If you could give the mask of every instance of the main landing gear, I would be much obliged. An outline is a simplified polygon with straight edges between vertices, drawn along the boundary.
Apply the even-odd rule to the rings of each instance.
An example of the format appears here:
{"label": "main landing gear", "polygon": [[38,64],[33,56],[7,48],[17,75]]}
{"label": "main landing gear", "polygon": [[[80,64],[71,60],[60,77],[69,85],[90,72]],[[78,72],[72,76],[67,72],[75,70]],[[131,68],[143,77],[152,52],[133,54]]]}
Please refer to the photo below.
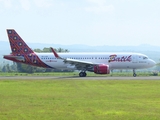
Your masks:
{"label": "main landing gear", "polygon": [[135,69],[133,69],[133,77],[136,77],[138,75],[135,73]]}
{"label": "main landing gear", "polygon": [[87,75],[85,71],[83,71],[79,73],[79,77],[86,77],[86,75]]}

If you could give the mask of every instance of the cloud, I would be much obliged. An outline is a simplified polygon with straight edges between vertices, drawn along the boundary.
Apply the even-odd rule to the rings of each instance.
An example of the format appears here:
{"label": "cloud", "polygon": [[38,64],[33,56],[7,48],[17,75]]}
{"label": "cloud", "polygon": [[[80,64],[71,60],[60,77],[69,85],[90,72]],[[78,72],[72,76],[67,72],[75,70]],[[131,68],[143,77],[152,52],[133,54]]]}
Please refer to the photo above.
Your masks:
{"label": "cloud", "polygon": [[101,13],[103,12],[112,13],[114,10],[115,9],[113,5],[106,5],[106,1],[104,0],[86,0],[92,5],[90,6],[85,8],[86,11],[88,12]]}
{"label": "cloud", "polygon": [[0,6],[2,6],[4,10],[5,9],[17,9],[17,10],[21,8],[24,10],[28,11],[29,10],[34,7],[35,8],[48,8],[52,6],[53,1],[51,0],[0,0]]}
{"label": "cloud", "polygon": [[85,10],[89,12],[99,13],[104,12],[112,13],[114,10],[114,6],[113,5],[105,6],[107,5],[103,6],[99,6],[91,7],[86,7]]}
{"label": "cloud", "polygon": [[[29,10],[30,8],[30,4],[29,0],[21,0],[17,1],[13,0],[0,0],[0,3],[3,3],[3,7],[5,8],[9,8],[13,9],[21,7],[26,10]],[[20,2],[20,6],[19,4]]]}
{"label": "cloud", "polygon": [[87,0],[88,2],[92,4],[93,2],[93,4],[104,5],[106,2],[106,0]]}
{"label": "cloud", "polygon": [[0,0],[0,2],[2,2],[3,3],[5,8],[11,8],[12,6],[11,0]]}
{"label": "cloud", "polygon": [[50,3],[49,0],[34,0],[34,2],[37,7],[46,8],[53,6],[52,5],[51,1]]}
{"label": "cloud", "polygon": [[23,9],[28,10],[30,9],[30,1],[28,0],[20,0],[21,5]]}

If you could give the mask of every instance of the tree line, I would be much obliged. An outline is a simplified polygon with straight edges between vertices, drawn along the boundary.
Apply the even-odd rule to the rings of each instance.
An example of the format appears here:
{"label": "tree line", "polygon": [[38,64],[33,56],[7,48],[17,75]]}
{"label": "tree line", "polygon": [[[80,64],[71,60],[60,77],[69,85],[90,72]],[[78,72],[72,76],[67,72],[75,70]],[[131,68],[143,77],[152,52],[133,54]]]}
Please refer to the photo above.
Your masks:
{"label": "tree line", "polygon": [[[36,52],[39,53],[43,53],[52,52],[50,48],[48,48],[44,47],[42,50],[38,48],[33,50]],[[53,50],[55,50],[55,51],[60,53],[63,52],[64,53],[65,51],[65,53],[70,51],[68,49],[58,48]]]}

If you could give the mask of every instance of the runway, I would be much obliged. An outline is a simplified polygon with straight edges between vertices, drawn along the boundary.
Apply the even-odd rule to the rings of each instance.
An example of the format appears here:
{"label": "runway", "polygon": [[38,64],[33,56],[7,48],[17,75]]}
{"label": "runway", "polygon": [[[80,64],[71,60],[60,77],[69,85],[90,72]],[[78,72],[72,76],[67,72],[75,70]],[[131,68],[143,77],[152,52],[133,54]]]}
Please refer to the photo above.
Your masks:
{"label": "runway", "polygon": [[160,77],[158,76],[147,76],[141,77],[143,76],[137,77],[117,77],[111,76],[113,77],[101,76],[93,76],[95,77],[91,76],[93,77],[90,76],[86,77],[70,76],[2,76],[1,75],[0,80],[21,80],[19,79],[26,80],[44,80],[42,79],[47,80],[55,80],[60,79],[60,80],[64,79],[73,80],[71,79],[76,80],[160,80]]}

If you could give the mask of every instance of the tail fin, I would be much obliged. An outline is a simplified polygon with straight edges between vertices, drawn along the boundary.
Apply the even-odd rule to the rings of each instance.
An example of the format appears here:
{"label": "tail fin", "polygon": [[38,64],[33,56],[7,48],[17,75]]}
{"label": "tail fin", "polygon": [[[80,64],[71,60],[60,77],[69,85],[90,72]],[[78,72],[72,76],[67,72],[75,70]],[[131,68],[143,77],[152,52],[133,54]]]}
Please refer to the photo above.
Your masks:
{"label": "tail fin", "polygon": [[23,40],[17,33],[14,29],[7,29],[8,38],[10,43],[12,54],[13,55],[17,55],[18,56],[28,54],[34,53]]}
{"label": "tail fin", "polygon": [[14,29],[7,29],[7,32],[11,48],[12,53],[9,55],[4,55],[4,58],[8,60],[10,60],[16,62],[20,62],[26,64],[32,65],[35,66],[48,68],[52,68],[53,67],[49,66],[40,60],[40,59],[34,51],[32,51],[19,35],[17,33]]}

